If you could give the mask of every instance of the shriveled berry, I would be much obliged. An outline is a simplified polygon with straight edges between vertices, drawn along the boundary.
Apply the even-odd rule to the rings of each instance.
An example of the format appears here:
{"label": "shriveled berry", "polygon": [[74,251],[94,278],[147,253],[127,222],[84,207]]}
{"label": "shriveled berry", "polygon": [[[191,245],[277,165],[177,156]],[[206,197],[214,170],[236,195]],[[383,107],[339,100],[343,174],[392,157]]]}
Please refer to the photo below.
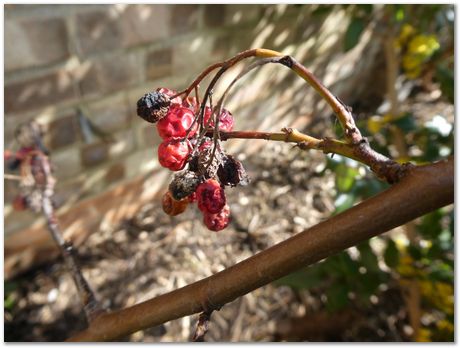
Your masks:
{"label": "shriveled berry", "polygon": [[[214,147],[211,145],[205,149],[200,152],[198,156],[198,173],[205,176],[205,178],[212,178],[216,176],[219,167],[221,163],[222,152],[218,147],[214,152]],[[211,159],[212,156],[212,161]]]}
{"label": "shriveled berry", "polygon": [[216,232],[224,229],[229,225],[230,219],[230,209],[228,205],[225,205],[223,209],[219,212],[217,214],[213,214],[205,213],[203,219],[203,221],[206,226],[209,230],[214,231]]}
{"label": "shriveled berry", "polygon": [[184,168],[187,158],[190,152],[190,145],[188,140],[182,141],[178,139],[173,139],[162,142],[159,146],[158,149],[158,157],[160,164],[164,167],[169,169],[173,171],[178,171]]}
{"label": "shriveled berry", "polygon": [[146,121],[151,123],[155,123],[167,115],[170,107],[171,102],[169,96],[163,93],[159,92],[153,92],[146,94],[138,100],[137,105],[137,114]]}
{"label": "shriveled berry", "polygon": [[234,126],[234,119],[232,115],[228,110],[224,109],[223,108],[219,116],[219,130],[224,131],[232,131]]}
{"label": "shriveled berry", "polygon": [[163,211],[167,214],[171,216],[175,216],[180,214],[184,212],[186,209],[189,203],[187,199],[177,200],[176,200],[172,197],[170,192],[168,190],[163,196],[162,201],[162,205]]}
{"label": "shriveled berry", "polygon": [[[191,126],[194,120],[195,116],[193,112],[189,108],[181,106],[174,105],[171,106],[167,115],[162,119],[158,122],[157,127],[158,133],[163,139],[178,138],[182,138],[186,136],[188,130]],[[189,135],[191,137],[195,134],[196,130],[196,123]]]}
{"label": "shriveled berry", "polygon": [[217,181],[213,179],[208,179],[208,180],[198,185],[196,192],[197,198],[198,208],[203,212],[211,214],[215,214],[221,211],[226,204],[226,200],[225,193],[223,189]]}
{"label": "shriveled berry", "polygon": [[244,186],[249,183],[249,177],[246,172],[241,162],[240,162],[230,155],[224,155],[222,161],[222,162],[217,171],[217,175],[221,184],[231,186],[241,185]]}
{"label": "shriveled berry", "polygon": [[200,180],[196,173],[186,170],[175,175],[173,179],[169,186],[169,191],[174,199],[180,200],[194,193],[197,187],[200,182]]}

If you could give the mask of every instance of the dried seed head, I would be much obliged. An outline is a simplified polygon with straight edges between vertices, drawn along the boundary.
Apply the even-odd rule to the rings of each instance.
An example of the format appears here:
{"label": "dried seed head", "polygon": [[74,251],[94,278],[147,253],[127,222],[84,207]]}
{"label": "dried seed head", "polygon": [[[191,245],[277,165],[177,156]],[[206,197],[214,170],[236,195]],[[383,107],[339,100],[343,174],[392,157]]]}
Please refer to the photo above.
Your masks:
{"label": "dried seed head", "polygon": [[138,116],[151,123],[155,123],[166,116],[169,110],[171,102],[170,97],[163,93],[157,91],[146,94],[138,100],[137,105],[137,112]]}
{"label": "dried seed head", "polygon": [[172,197],[176,200],[180,200],[190,195],[195,191],[197,187],[200,182],[200,180],[196,173],[187,170],[176,174],[173,179],[169,186],[169,191]]}
{"label": "dried seed head", "polygon": [[241,162],[240,162],[230,155],[225,155],[222,160],[222,164],[218,167],[217,173],[219,180],[223,185],[234,186],[240,185],[244,186],[248,184],[250,179],[245,170]]}

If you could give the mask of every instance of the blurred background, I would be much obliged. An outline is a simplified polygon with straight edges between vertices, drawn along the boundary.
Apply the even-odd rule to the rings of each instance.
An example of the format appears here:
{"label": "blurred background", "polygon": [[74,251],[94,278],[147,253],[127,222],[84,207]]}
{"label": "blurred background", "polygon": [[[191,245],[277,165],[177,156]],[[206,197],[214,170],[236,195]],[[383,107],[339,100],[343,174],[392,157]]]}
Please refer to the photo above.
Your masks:
{"label": "blurred background", "polygon": [[[448,5],[119,5],[4,5],[5,149],[18,150],[13,134],[20,123],[36,118],[44,128],[46,145],[55,168],[57,216],[66,236],[78,246],[83,272],[108,310],[125,307],[209,276],[327,218],[386,188],[364,167],[342,157],[303,152],[287,144],[236,140],[228,141],[225,148],[242,160],[252,179],[250,186],[226,190],[234,218],[229,228],[217,234],[205,229],[195,208],[174,219],[162,213],[158,200],[171,179],[170,172],[159,166],[155,153],[161,141],[154,128],[136,116],[136,100],[158,87],[183,89],[208,65],[226,59],[248,48],[264,47],[292,55],[314,73],[338,97],[353,108],[358,125],[376,150],[400,160],[426,164],[453,154],[454,91],[454,6]],[[453,341],[453,208],[448,206],[393,231],[248,294],[213,314],[208,341]],[[40,214],[14,210],[13,203],[19,193],[17,181],[4,179],[5,276],[5,341],[60,341],[86,327],[79,299]],[[288,125],[317,137],[343,136],[329,108],[304,82],[282,66],[265,66],[244,77],[233,90],[226,107],[235,115],[235,129],[278,131]],[[188,341],[197,319],[188,317],[131,335],[129,341]],[[218,95],[241,70],[241,65],[226,74],[214,92]],[[203,91],[209,79],[200,84]]]}

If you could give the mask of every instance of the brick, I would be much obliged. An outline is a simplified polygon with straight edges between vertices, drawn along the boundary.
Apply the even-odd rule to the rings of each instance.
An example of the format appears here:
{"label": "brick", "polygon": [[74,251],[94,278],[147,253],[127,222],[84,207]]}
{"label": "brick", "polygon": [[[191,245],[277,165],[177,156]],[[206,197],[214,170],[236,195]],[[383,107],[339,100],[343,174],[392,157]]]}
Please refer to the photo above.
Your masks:
{"label": "brick", "polygon": [[4,93],[5,101],[5,111],[6,113],[32,110],[48,106],[57,104],[74,99],[75,97],[71,76],[67,73],[63,71],[59,71],[39,77],[12,83],[6,85]]}
{"label": "brick", "polygon": [[[106,133],[111,133],[126,128],[129,124],[131,120],[131,112],[124,97],[117,97],[113,98],[108,98],[88,105],[88,110],[89,114],[87,115],[96,126]],[[133,109],[136,106],[132,106]]]}
{"label": "brick", "polygon": [[150,125],[145,126],[142,131],[143,135],[143,147],[152,147],[156,149],[163,140],[162,139],[158,134],[156,127],[153,127]]}
{"label": "brick", "polygon": [[[204,36],[202,37],[198,37],[193,40],[179,43],[174,46],[173,57],[173,68],[175,76],[178,74],[188,76],[187,80],[190,84],[190,80],[195,78],[198,72],[200,72],[208,65],[216,62],[211,55],[216,38],[209,36]],[[186,59],[183,57],[189,57]]]}
{"label": "brick", "polygon": [[49,19],[31,20],[6,20],[4,37],[5,43],[5,71],[10,71],[25,68],[51,64],[65,59],[69,57],[67,38],[67,29],[63,18],[47,18]]}
{"label": "brick", "polygon": [[76,16],[77,39],[77,43],[82,54],[103,52],[120,47],[122,33],[116,17],[107,10],[95,10],[97,11],[86,13],[81,13]]}
{"label": "brick", "polygon": [[118,163],[111,166],[106,173],[104,177],[104,182],[105,180],[106,184],[111,184],[124,178],[125,176],[125,167],[123,163]]}
{"label": "brick", "polygon": [[109,147],[107,143],[98,142],[100,143],[89,144],[84,146],[80,151],[80,156],[82,165],[87,168],[95,166],[100,164],[109,159]]}
{"label": "brick", "polygon": [[118,158],[131,152],[133,152],[136,146],[136,141],[133,129],[128,130],[123,132],[120,132],[114,135],[115,141],[109,145],[109,154],[111,158]]}
{"label": "brick", "polygon": [[205,25],[211,28],[215,28],[224,25],[226,9],[226,5],[218,4],[212,5],[206,5],[204,9],[204,21]]}
{"label": "brick", "polygon": [[80,129],[77,117],[74,113],[60,118],[56,120],[49,124],[46,131],[44,140],[47,147],[51,150],[70,145],[81,139],[80,138]]}
{"label": "brick", "polygon": [[[17,195],[19,195],[20,191],[19,188],[19,181],[13,180],[6,180],[5,178],[4,183],[4,201],[5,205],[10,204],[12,204]],[[19,173],[15,172],[14,175],[19,175]]]}
{"label": "brick", "polygon": [[148,79],[155,79],[171,75],[172,71],[172,48],[167,48],[158,51],[154,51],[149,53],[146,58],[146,74]]}
{"label": "brick", "polygon": [[84,96],[94,96],[117,91],[121,89],[126,88],[140,81],[140,57],[135,54],[130,54],[128,55],[121,55],[105,57],[90,61],[90,67],[83,76],[80,77],[80,82],[81,90]]}
{"label": "brick", "polygon": [[79,179],[69,183],[61,184],[59,181],[56,187],[53,199],[57,209],[67,204],[71,205],[80,199],[81,199],[84,194],[84,179]]}
{"label": "brick", "polygon": [[169,30],[170,10],[171,6],[158,4],[152,5],[142,4],[140,5],[129,5],[121,11],[120,19],[119,22],[121,26],[123,35],[123,45],[126,47],[154,42],[168,37],[170,32]]}
{"label": "brick", "polygon": [[258,4],[227,4],[225,12],[225,21],[226,25],[241,25],[246,23],[253,22],[260,19],[264,10],[264,5]]}
{"label": "brick", "polygon": [[172,5],[172,11],[170,23],[172,34],[182,34],[187,33],[197,28],[198,24],[199,9],[198,5]]}
{"label": "brick", "polygon": [[59,180],[74,177],[83,171],[80,164],[79,151],[78,147],[70,147],[64,150],[52,152],[50,157],[54,168],[54,173],[55,177]]}

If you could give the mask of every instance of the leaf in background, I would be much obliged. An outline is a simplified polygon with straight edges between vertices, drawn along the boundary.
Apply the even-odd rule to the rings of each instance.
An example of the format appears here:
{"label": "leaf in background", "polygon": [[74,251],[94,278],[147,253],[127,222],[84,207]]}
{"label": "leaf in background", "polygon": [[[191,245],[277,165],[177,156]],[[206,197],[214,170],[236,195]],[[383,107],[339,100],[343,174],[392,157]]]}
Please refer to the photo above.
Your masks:
{"label": "leaf in background", "polygon": [[371,272],[380,272],[380,269],[378,265],[378,261],[377,257],[374,253],[374,252],[370,246],[369,242],[365,242],[357,246],[360,253],[360,260],[363,266],[367,269],[368,273]]}
{"label": "leaf in background", "polygon": [[355,17],[351,21],[349,25],[345,34],[344,43],[344,51],[346,52],[350,50],[355,47],[358,43],[361,35],[365,28],[365,23],[364,19]]}
{"label": "leaf in background", "polygon": [[339,283],[330,287],[326,292],[327,299],[326,308],[332,312],[337,311],[341,309],[347,305],[348,301],[348,294],[349,288],[345,285],[347,284]]}
{"label": "leaf in background", "polygon": [[321,273],[320,265],[316,265],[313,267],[299,270],[277,280],[274,283],[279,286],[283,285],[288,286],[295,289],[306,289],[311,288],[317,286],[321,284],[323,280],[322,271]]}
{"label": "leaf in background", "polygon": [[387,266],[391,268],[395,268],[399,263],[399,252],[396,246],[396,243],[391,239],[387,240],[387,244],[386,248],[384,252],[384,259]]}
{"label": "leaf in background", "polygon": [[348,209],[352,207],[356,200],[356,198],[353,194],[349,193],[351,194],[339,194],[337,198],[334,203],[334,204],[336,208],[333,214],[337,214]]}
{"label": "leaf in background", "polygon": [[392,123],[399,127],[400,129],[406,133],[408,133],[417,129],[417,125],[412,114],[408,113],[407,112],[404,116],[397,118],[392,121]]}
{"label": "leaf in background", "polygon": [[357,168],[354,168],[350,167],[343,163],[336,168],[336,186],[338,191],[341,192],[346,192],[350,191],[353,186],[355,182],[355,178],[359,175],[359,172]]}

